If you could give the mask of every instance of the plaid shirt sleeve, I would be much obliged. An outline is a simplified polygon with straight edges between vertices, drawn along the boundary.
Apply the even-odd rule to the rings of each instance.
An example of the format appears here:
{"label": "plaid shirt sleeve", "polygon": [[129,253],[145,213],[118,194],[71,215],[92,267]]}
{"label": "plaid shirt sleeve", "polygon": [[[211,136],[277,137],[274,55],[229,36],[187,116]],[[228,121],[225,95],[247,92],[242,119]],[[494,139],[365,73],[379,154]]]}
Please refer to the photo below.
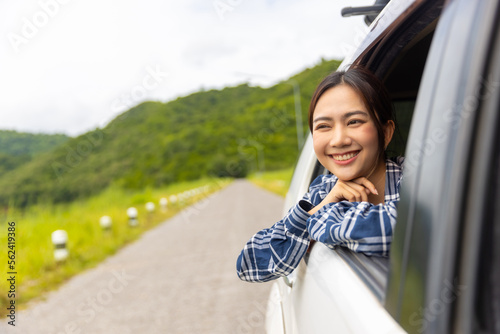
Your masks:
{"label": "plaid shirt sleeve", "polygon": [[308,211],[320,203],[336,183],[337,179],[334,175],[321,175],[313,181],[308,192],[299,203],[290,209],[285,217],[270,228],[262,230],[256,234],[248,241],[237,260],[237,271],[240,279],[253,282],[263,282],[289,275],[296,267],[306,252],[311,238],[324,243],[330,247],[340,245],[348,247],[353,250],[371,255],[387,255],[392,237],[392,232],[396,217],[396,204],[399,199],[399,184],[401,179],[403,158],[393,161],[387,160],[385,205],[374,205],[370,203],[342,202],[326,205],[313,215],[309,215]]}
{"label": "plaid shirt sleeve", "polygon": [[[388,256],[397,216],[396,204],[399,200],[399,190],[402,177],[402,170],[403,158],[398,158],[386,161],[386,180],[384,204],[375,205],[367,202],[354,202],[342,201],[325,205],[308,219],[307,226],[311,238],[333,248],[337,246],[344,246],[356,252],[361,252],[368,255]],[[337,181],[334,176],[329,186],[325,188],[323,199]]]}
{"label": "plaid shirt sleeve", "polygon": [[310,241],[310,237],[306,227],[307,220],[310,216],[303,204],[310,202],[312,197],[317,190],[322,177],[318,177],[311,185],[310,190],[303,198],[300,202],[290,209],[285,217],[270,228],[262,230],[254,235],[247,243],[238,258],[237,263],[237,272],[240,279],[252,282],[264,282],[272,280],[282,276],[287,276],[295,269],[306,252]]}

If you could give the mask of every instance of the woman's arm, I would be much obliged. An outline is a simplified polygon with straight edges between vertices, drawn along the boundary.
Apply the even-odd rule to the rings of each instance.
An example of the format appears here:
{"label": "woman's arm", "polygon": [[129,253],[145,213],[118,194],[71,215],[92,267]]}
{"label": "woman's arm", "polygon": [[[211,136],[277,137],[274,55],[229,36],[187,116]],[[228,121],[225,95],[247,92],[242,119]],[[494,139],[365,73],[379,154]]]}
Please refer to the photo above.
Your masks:
{"label": "woman's arm", "polygon": [[309,217],[306,211],[298,204],[290,209],[288,213],[285,217],[270,228],[262,230],[253,236],[247,243],[238,258],[237,263],[237,272],[240,279],[252,282],[265,282],[279,277],[288,275],[295,269],[305,253],[308,247],[310,239],[309,234],[306,228],[306,221]]}
{"label": "woman's arm", "polygon": [[311,216],[308,212],[315,202],[317,205],[322,199],[327,194],[324,189],[324,178],[331,178],[323,175],[318,177],[312,182],[308,193],[306,193],[301,201],[289,210],[286,216],[281,220],[268,229],[265,229],[257,233],[248,241],[237,260],[237,272],[240,279],[252,282],[263,282],[275,279],[282,276],[287,276],[295,269],[306,252],[309,245],[310,239],[309,233],[307,230],[307,219]]}
{"label": "woman's arm", "polygon": [[376,205],[366,202],[351,202],[344,201],[336,203],[330,203],[322,207],[307,220],[307,228],[312,239],[319,241],[329,246],[344,246],[356,252],[360,252],[369,255],[387,256],[389,252],[393,231],[396,221],[397,214],[395,201]]}

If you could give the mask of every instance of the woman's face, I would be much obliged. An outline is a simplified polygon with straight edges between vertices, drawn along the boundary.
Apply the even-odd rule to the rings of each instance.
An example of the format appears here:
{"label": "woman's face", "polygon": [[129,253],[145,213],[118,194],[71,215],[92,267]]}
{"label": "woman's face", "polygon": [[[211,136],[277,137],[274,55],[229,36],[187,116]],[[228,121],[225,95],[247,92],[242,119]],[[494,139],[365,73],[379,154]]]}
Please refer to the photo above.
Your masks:
{"label": "woman's face", "polygon": [[341,84],[326,91],[319,99],[313,113],[313,142],[316,155],[321,164],[341,180],[348,181],[362,176],[367,177],[372,173],[380,161],[377,128],[360,95],[348,85]]}

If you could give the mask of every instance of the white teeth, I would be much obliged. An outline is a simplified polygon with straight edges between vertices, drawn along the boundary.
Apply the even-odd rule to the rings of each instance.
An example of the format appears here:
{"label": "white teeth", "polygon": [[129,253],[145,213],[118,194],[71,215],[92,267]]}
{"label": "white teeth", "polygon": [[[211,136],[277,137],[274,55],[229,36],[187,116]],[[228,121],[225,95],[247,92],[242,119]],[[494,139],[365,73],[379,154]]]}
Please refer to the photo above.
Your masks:
{"label": "white teeth", "polygon": [[332,155],[333,159],[337,161],[343,161],[348,160],[352,158],[358,154],[360,152],[355,152],[351,153],[342,155]]}

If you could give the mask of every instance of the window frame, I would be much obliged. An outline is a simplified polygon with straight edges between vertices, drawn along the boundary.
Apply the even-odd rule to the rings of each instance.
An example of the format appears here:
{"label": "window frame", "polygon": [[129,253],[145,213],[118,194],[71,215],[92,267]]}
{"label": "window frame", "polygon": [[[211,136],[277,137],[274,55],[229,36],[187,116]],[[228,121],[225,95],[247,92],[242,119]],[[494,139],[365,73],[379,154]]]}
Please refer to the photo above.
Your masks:
{"label": "window frame", "polygon": [[[497,130],[500,126],[500,89],[498,84],[500,80],[500,5],[497,5],[492,30],[497,34],[490,37],[489,47],[486,51],[486,60],[483,72],[483,76],[496,85],[493,98],[487,98],[481,101],[478,107],[477,116],[473,131],[469,175],[467,187],[467,195],[464,201],[465,209],[460,241],[460,250],[457,260],[457,275],[461,286],[469,288],[456,290],[457,300],[454,310],[453,328],[461,328],[463,333],[490,333],[500,333],[500,318],[486,318],[477,316],[476,311],[480,308],[479,304],[486,302],[492,303],[484,298],[494,297],[497,309],[493,316],[500,315],[500,297],[498,287],[495,296],[488,290],[484,291],[486,282],[483,277],[492,274],[487,266],[493,263],[499,264],[500,258],[500,244],[492,238],[492,231],[499,235],[500,227],[500,134]],[[478,327],[482,321],[486,322],[487,329]],[[500,276],[500,268],[496,266],[495,276]],[[497,188],[491,187],[493,183]]]}
{"label": "window frame", "polygon": [[[412,19],[396,20],[381,37],[373,41],[372,46],[361,53],[353,64],[359,64],[367,67],[384,80],[388,80],[390,72],[399,70],[394,64],[404,60],[404,55],[409,55],[417,43],[433,32],[437,24],[437,12],[442,10],[442,2],[436,1],[434,2],[414,5],[406,16]],[[351,251],[343,247],[338,247],[334,250],[330,250],[341,257],[359,277],[381,303],[385,303],[386,290],[388,279],[390,264],[389,258],[372,257]],[[316,161],[310,181],[321,175],[329,172]],[[395,99],[403,99],[412,102],[417,100],[418,88],[414,96],[388,93]],[[416,85],[418,87],[423,73],[425,61],[421,66],[421,72]],[[430,42],[428,48],[430,49]]]}

